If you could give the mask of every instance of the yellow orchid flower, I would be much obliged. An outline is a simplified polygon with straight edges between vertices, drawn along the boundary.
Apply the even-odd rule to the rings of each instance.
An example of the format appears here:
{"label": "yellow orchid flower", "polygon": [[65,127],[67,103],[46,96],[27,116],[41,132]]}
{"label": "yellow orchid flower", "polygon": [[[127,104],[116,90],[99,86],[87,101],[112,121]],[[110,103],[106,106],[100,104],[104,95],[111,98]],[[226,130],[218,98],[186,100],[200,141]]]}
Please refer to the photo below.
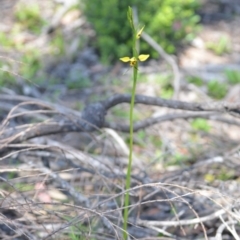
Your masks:
{"label": "yellow orchid flower", "polygon": [[148,54],[142,54],[138,56],[138,58],[140,61],[144,61],[147,60],[150,55]]}
{"label": "yellow orchid flower", "polygon": [[121,61],[126,62],[130,62],[130,66],[133,66],[131,67],[135,66],[138,60],[140,61],[144,61],[148,59],[149,55],[142,54],[138,56],[138,59],[134,58],[136,57],[129,58],[131,57],[126,57],[120,58]]}
{"label": "yellow orchid flower", "polygon": [[136,38],[139,39],[140,38],[142,33],[145,26],[143,26],[138,32]]}

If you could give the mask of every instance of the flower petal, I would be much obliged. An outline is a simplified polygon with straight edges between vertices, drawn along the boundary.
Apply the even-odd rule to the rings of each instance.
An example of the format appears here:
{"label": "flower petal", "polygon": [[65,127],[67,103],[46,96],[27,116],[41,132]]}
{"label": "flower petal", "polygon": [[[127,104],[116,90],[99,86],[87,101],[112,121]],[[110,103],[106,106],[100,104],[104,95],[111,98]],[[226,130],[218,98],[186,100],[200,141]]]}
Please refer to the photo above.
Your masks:
{"label": "flower petal", "polygon": [[136,65],[137,61],[135,59],[130,61],[130,66],[132,66],[132,67]]}
{"label": "flower petal", "polygon": [[147,60],[150,55],[148,53],[147,55],[141,54],[143,55],[139,55],[138,58],[140,61],[144,61]]}
{"label": "flower petal", "polygon": [[128,57],[124,57],[119,59],[124,62],[129,62],[131,59]]}
{"label": "flower petal", "polygon": [[137,37],[138,40],[140,38],[142,33],[145,26],[143,26],[138,32],[136,37]]}

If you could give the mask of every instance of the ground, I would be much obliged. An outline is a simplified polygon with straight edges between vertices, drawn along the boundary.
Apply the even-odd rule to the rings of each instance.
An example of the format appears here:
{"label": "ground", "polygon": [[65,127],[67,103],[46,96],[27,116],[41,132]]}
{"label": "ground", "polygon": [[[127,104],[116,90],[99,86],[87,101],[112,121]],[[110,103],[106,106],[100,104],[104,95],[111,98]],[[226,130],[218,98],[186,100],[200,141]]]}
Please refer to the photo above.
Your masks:
{"label": "ground", "polygon": [[[0,46],[1,68],[4,72],[9,71],[13,84],[2,82],[0,97],[1,121],[1,199],[0,238],[21,239],[121,239],[122,204],[125,184],[124,180],[128,158],[128,132],[123,131],[128,128],[128,115],[129,105],[127,101],[106,110],[105,123],[100,131],[81,132],[85,125],[79,121],[83,109],[93,103],[101,101],[105,103],[109,98],[118,94],[130,93],[131,85],[131,68],[118,62],[107,66],[100,62],[100,57],[93,47],[89,46],[88,40],[94,37],[94,31],[85,18],[81,10],[71,7],[74,1],[0,1],[2,20],[0,24],[0,33],[4,32],[8,37],[6,41],[0,34],[0,40],[9,47]],[[167,99],[165,104],[154,105],[136,104],[134,112],[134,121],[140,124],[149,118],[159,118],[158,122],[135,132],[134,139],[134,154],[132,174],[131,207],[128,230],[133,239],[237,239],[240,234],[239,223],[239,140],[240,64],[240,41],[239,37],[240,5],[237,1],[202,1],[203,5],[199,12],[202,18],[201,29],[190,44],[179,49],[175,56],[165,55],[140,66],[137,93],[151,97]],[[48,23],[41,26],[39,34],[21,30],[21,26],[16,23],[16,11],[20,6],[37,2],[40,6],[42,17]],[[195,117],[190,109],[184,108],[186,102],[191,104],[198,103]],[[179,101],[180,109],[174,107],[175,103],[171,99]],[[37,71],[29,71],[29,65]],[[26,75],[18,75],[21,70]],[[14,50],[11,45],[19,47]],[[178,70],[173,71],[174,65]]]}

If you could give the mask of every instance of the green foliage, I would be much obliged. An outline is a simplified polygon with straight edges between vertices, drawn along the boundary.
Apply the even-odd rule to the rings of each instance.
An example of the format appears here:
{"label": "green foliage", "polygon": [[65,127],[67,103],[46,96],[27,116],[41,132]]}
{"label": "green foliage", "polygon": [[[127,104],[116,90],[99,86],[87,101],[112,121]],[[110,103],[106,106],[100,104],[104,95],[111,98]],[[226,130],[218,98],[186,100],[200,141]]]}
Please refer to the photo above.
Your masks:
{"label": "green foliage", "polygon": [[221,169],[220,173],[216,176],[216,180],[217,179],[224,181],[230,180],[234,178],[235,174],[234,170],[225,169]]}
{"label": "green foliage", "polygon": [[[197,28],[200,18],[195,12],[199,6],[198,0],[182,0],[176,4],[176,0],[151,0],[147,1],[129,0],[112,0],[106,1],[90,0],[83,0],[85,14],[88,20],[93,26],[96,31],[96,38],[95,45],[99,51],[103,61],[109,62],[123,56],[128,56],[131,51],[131,32],[127,21],[126,10],[128,6],[135,6],[138,11],[139,24],[142,26],[141,21],[145,24],[147,33],[151,35],[167,52],[172,53],[176,51],[176,46],[192,39]],[[143,53],[147,52],[153,57],[157,57],[158,55],[155,51],[150,48],[148,44],[141,42],[141,52]]]}
{"label": "green foliage", "polygon": [[233,170],[226,169],[225,167],[222,167],[219,171],[213,174],[214,173],[208,173],[204,175],[204,180],[207,182],[212,183],[216,180],[226,181],[231,180],[233,179],[235,175],[235,171]]}
{"label": "green foliage", "polygon": [[171,99],[173,95],[174,91],[172,85],[167,85],[169,86],[164,86],[166,87],[162,88],[161,93],[161,98],[167,99]]}
{"label": "green foliage", "polygon": [[[169,53],[173,53],[176,51],[176,47],[180,44],[193,39],[194,33],[198,27],[198,22],[200,21],[200,17],[194,12],[200,7],[198,1],[192,0],[184,0],[180,1],[176,4],[175,0],[152,0],[147,2],[147,9],[149,6],[149,10],[143,11],[142,16],[140,14],[139,18],[144,21],[147,27],[147,31],[165,50]],[[146,42],[143,46],[143,49],[147,48]],[[152,56],[156,56],[155,52]]]}
{"label": "green foliage", "polygon": [[173,96],[174,90],[172,84],[172,75],[168,75],[170,74],[166,75],[160,75],[157,81],[161,87],[160,94],[161,98],[169,99]]}
{"label": "green foliage", "polygon": [[[135,134],[137,134],[137,138],[136,143],[137,144],[142,147],[145,147],[146,146],[146,142],[148,142],[152,145],[158,149],[162,147],[162,141],[160,137],[158,136],[151,135],[147,135],[147,134],[145,130],[140,130]],[[157,154],[158,156],[159,154],[158,150],[157,149]]]}
{"label": "green foliage", "polygon": [[150,137],[150,141],[156,148],[160,148],[162,145],[162,140],[159,136],[155,136],[151,135]]}
{"label": "green foliage", "polygon": [[51,44],[53,51],[55,55],[60,55],[64,54],[65,49],[65,45],[64,38],[62,32],[58,31],[56,31],[56,32],[51,40],[50,46]]}
{"label": "green foliage", "polygon": [[124,118],[125,119],[129,117],[129,112],[125,109],[120,108],[116,107],[117,108],[112,109],[112,111],[114,115],[115,116],[120,118]]}
{"label": "green foliage", "polygon": [[196,76],[189,76],[187,79],[188,82],[200,87],[201,86],[203,86],[204,82],[203,81],[200,77]]}
{"label": "green foliage", "polygon": [[77,101],[75,104],[74,109],[80,111],[84,108],[84,103],[80,102],[82,101]]}
{"label": "green foliage", "polygon": [[29,3],[31,4],[19,4],[16,9],[15,16],[17,21],[26,29],[36,34],[38,34],[40,33],[42,28],[45,24],[46,22],[42,19],[40,10],[38,5],[34,3]]}
{"label": "green foliage", "polygon": [[16,81],[14,76],[11,72],[11,66],[9,64],[2,62],[0,62],[0,87],[10,87],[14,85],[15,85]]}
{"label": "green foliage", "polygon": [[228,88],[227,84],[223,83],[220,82],[216,80],[213,80],[209,82],[207,86],[208,90],[208,94],[212,97],[216,99],[220,99],[224,98],[227,93],[228,89]]}
{"label": "green foliage", "polygon": [[[129,118],[129,112],[127,108],[123,108],[122,106],[117,106],[113,109],[112,110],[113,115],[121,119],[125,119]],[[133,120],[135,121],[139,121],[141,118],[141,112],[139,112],[135,111],[133,114]]]}
{"label": "green foliage", "polygon": [[225,74],[229,82],[229,83],[233,84],[237,84],[240,83],[240,71],[235,70],[231,70],[229,69],[225,71]]}
{"label": "green foliage", "polygon": [[175,155],[171,156],[169,156],[168,161],[166,164],[166,166],[179,165],[185,165],[189,160],[189,156],[181,154],[182,153],[176,153]]}
{"label": "green foliage", "polygon": [[14,179],[16,176],[17,178],[17,176],[16,172],[10,172],[6,175],[8,175],[8,179]]}
{"label": "green foliage", "polygon": [[19,183],[16,183],[15,186],[15,188],[21,191],[29,191],[34,190],[34,184]]}
{"label": "green foliage", "polygon": [[194,119],[191,123],[191,125],[194,130],[198,130],[206,132],[209,132],[211,127],[210,126],[207,121],[206,119],[198,118],[196,119]]}
{"label": "green foliage", "polygon": [[78,79],[74,79],[70,80],[67,81],[66,84],[69,90],[70,89],[78,89],[91,87],[91,81],[87,78],[82,78],[81,75]]}
{"label": "green foliage", "polygon": [[12,38],[6,35],[8,34],[4,34],[6,33],[0,31],[0,45],[6,48],[7,47],[12,47],[14,45],[11,39]]}
{"label": "green foliage", "polygon": [[24,78],[29,79],[35,76],[37,72],[41,67],[40,56],[40,52],[37,50],[30,50],[24,54],[21,61],[22,62],[24,63],[21,66],[20,73]]}
{"label": "green foliage", "polygon": [[[157,74],[152,78],[148,78],[146,75],[143,82],[151,85],[154,87],[156,92],[158,92],[160,97],[162,98],[169,99],[173,96],[174,90],[172,85],[172,81],[173,77],[172,74],[160,73],[162,74]],[[138,82],[141,82],[141,74],[139,74],[139,77]]]}
{"label": "green foliage", "polygon": [[19,24],[15,24],[11,30],[12,31],[7,34],[3,33],[0,32],[0,45],[2,45],[5,49],[10,48],[14,49],[17,53],[18,50],[23,53],[19,59],[18,58],[19,65],[20,67],[18,72],[14,72],[10,69],[13,67],[9,64],[5,62],[0,62],[0,86],[5,86],[10,87],[15,85],[16,84],[16,80],[15,79],[16,75],[21,76],[26,79],[29,79],[33,77],[42,66],[41,65],[40,59],[41,55],[39,50],[37,49],[27,49],[23,44],[13,40],[15,35],[19,33],[20,29],[21,29]]}
{"label": "green foliage", "polygon": [[146,145],[142,143],[144,143],[145,142],[146,138],[146,131],[142,130],[141,130],[137,132],[137,139],[142,141],[140,143],[139,145],[143,147]]}
{"label": "green foliage", "polygon": [[[81,225],[83,224],[80,224],[76,225],[72,225],[70,228],[70,233],[68,235],[69,239],[72,240],[83,240],[87,239],[91,240],[95,240],[97,238],[91,237],[87,237],[87,236],[89,232],[89,227],[87,226]],[[87,234],[84,234],[85,233]]]}
{"label": "green foliage", "polygon": [[219,41],[212,42],[208,42],[206,45],[207,48],[213,51],[216,55],[220,55],[220,56],[224,54],[229,52],[230,50],[230,43],[229,39],[225,36],[222,36]]}
{"label": "green foliage", "polygon": [[4,190],[10,192],[12,191],[12,187],[7,183],[3,182],[1,184],[0,182],[0,186],[1,190]]}

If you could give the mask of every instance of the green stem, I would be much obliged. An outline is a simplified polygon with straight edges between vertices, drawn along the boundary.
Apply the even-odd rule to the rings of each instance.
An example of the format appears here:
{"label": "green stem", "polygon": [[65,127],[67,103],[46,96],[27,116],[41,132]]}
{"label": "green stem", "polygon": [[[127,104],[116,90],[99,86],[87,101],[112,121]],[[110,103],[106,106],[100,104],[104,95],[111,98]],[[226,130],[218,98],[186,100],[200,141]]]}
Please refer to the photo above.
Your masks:
{"label": "green stem", "polygon": [[131,172],[132,162],[133,144],[133,112],[135,99],[135,95],[137,79],[137,70],[134,66],[133,68],[133,74],[134,78],[132,92],[130,110],[130,131],[129,150],[129,157],[127,173],[126,180],[126,188],[125,188],[127,192],[125,193],[124,206],[124,223],[123,227],[124,231],[124,239],[127,240],[128,236],[127,230],[128,220],[128,215],[129,197],[129,191],[131,183]]}
{"label": "green stem", "polygon": [[[133,84],[131,97],[130,114],[130,126],[129,153],[129,157],[127,173],[126,178],[126,185],[125,187],[126,191],[124,201],[124,220],[123,225],[124,233],[123,231],[124,240],[128,240],[128,234],[127,230],[128,220],[129,195],[129,191],[131,184],[131,169],[132,165],[133,145],[133,114],[135,99],[135,95],[137,82],[138,66],[138,62],[137,60],[135,66],[133,66]],[[133,56],[134,56],[136,60],[138,59],[138,53],[136,49],[137,41],[136,35],[136,31],[135,27],[133,23],[132,12],[132,10],[129,6],[128,13],[128,19],[130,23],[132,29],[133,37],[132,48],[133,52]]]}

